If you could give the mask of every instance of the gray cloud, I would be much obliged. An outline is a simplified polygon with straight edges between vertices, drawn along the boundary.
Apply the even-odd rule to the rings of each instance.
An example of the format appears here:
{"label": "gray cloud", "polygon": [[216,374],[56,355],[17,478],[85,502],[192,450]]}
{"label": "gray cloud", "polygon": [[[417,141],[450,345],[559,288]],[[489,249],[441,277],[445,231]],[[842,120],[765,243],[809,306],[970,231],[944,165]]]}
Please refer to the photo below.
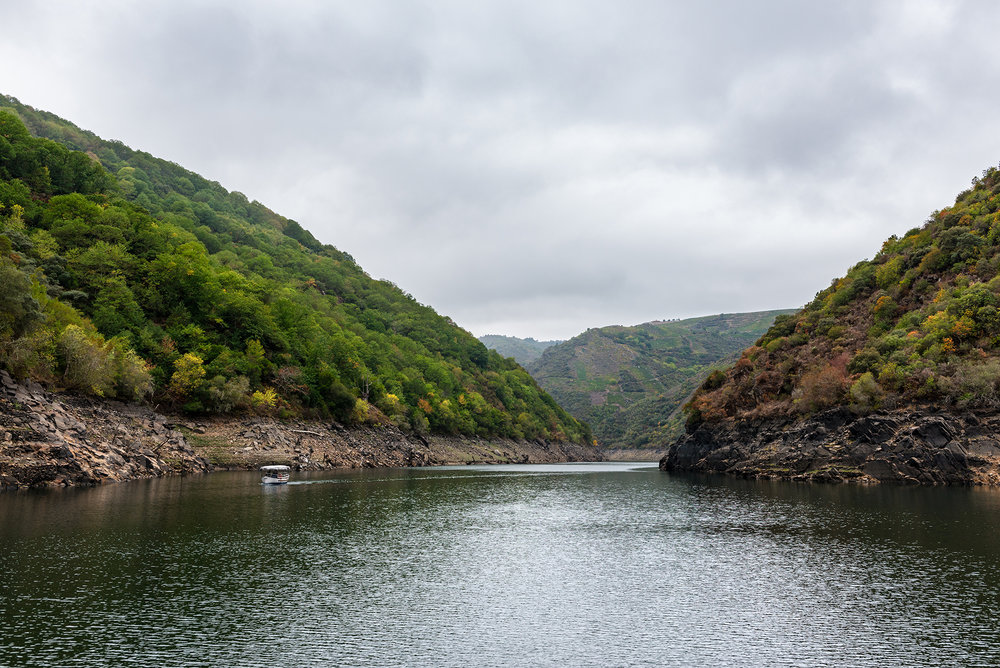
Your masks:
{"label": "gray cloud", "polygon": [[106,2],[18,2],[0,8],[0,21],[9,28],[0,49],[0,76],[6,92],[97,132],[178,162],[293,217],[322,239],[352,253],[373,276],[389,279],[477,334],[496,332],[541,338],[568,337],[590,326],[710,313],[801,305],[860,258],[873,256],[886,236],[915,227],[1000,157],[996,115],[1000,61],[994,46],[1000,12],[992,3],[919,1],[857,3],[747,2],[319,2]]}

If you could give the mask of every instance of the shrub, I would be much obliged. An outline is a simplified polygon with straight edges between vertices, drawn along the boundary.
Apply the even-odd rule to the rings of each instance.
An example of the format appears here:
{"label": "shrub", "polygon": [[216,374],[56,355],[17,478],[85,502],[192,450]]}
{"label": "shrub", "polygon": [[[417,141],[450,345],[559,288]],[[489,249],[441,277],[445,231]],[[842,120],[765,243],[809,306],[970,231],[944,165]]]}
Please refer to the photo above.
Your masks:
{"label": "shrub", "polygon": [[0,363],[15,377],[22,380],[29,377],[40,379],[50,378],[56,365],[56,348],[55,339],[49,329],[39,329],[31,333],[0,345]]}
{"label": "shrub", "polygon": [[872,348],[865,348],[858,352],[851,360],[847,368],[850,373],[863,373],[873,371],[881,365],[882,361],[880,353],[876,350]]}
{"label": "shrub", "polygon": [[363,423],[367,421],[370,409],[370,405],[365,399],[358,398],[355,403],[353,414],[353,420],[358,423]]}
{"label": "shrub", "polygon": [[39,304],[32,296],[31,280],[20,270],[8,261],[0,259],[0,339],[18,337],[24,334],[34,325],[44,318]]}
{"label": "shrub", "polygon": [[124,341],[119,338],[112,342],[114,354],[116,396],[122,399],[134,401],[140,400],[152,393],[154,385],[146,363],[134,350],[125,346]]}
{"label": "shrub", "polygon": [[842,370],[831,365],[803,374],[798,388],[793,394],[793,399],[800,410],[804,412],[811,412],[828,407],[840,401],[843,397],[846,378]]}
{"label": "shrub", "polygon": [[770,353],[774,353],[782,349],[786,343],[787,340],[784,336],[773,339],[765,345],[766,350]]}
{"label": "shrub", "polygon": [[871,372],[865,372],[850,387],[850,395],[852,400],[859,406],[865,408],[875,408],[882,397],[884,393]]}
{"label": "shrub", "polygon": [[726,377],[723,371],[717,369],[712,371],[701,385],[701,389],[707,391],[714,390],[722,386],[725,381]]}
{"label": "shrub", "polygon": [[699,407],[688,404],[690,405],[685,406],[686,417],[685,424],[685,431],[688,433],[692,433],[700,425],[705,421],[705,419]]}
{"label": "shrub", "polygon": [[255,412],[262,414],[268,414],[273,412],[277,407],[280,399],[276,392],[270,388],[265,388],[263,392],[258,390],[253,393],[250,400],[251,405]]}
{"label": "shrub", "polygon": [[876,269],[875,276],[878,287],[884,289],[889,289],[894,286],[899,281],[903,265],[903,258],[900,256],[896,256]]}
{"label": "shrub", "polygon": [[244,376],[238,376],[228,379],[220,375],[212,378],[208,388],[208,398],[209,406],[214,412],[227,413],[235,409],[244,408],[249,404],[249,380]]}
{"label": "shrub", "polygon": [[905,375],[902,369],[894,362],[889,362],[883,366],[879,372],[878,379],[879,383],[885,388],[893,391],[897,391],[901,389],[905,380]]}
{"label": "shrub", "polygon": [[105,396],[114,386],[114,366],[107,353],[100,338],[90,336],[78,325],[68,325],[57,339],[57,349],[62,360],[63,373],[62,380],[68,388],[99,396]]}
{"label": "shrub", "polygon": [[972,405],[994,407],[1000,404],[1000,359],[992,359],[982,362],[963,364],[951,378],[941,378],[940,385],[943,392],[951,401],[964,405]]}

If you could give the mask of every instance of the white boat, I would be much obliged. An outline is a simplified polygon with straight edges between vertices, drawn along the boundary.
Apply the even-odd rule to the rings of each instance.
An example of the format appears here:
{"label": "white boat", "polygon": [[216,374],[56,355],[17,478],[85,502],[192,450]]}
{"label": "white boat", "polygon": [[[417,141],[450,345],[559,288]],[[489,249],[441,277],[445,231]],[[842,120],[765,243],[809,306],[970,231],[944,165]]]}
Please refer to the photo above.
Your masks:
{"label": "white boat", "polygon": [[267,465],[260,468],[262,475],[261,480],[262,484],[287,484],[290,474],[290,467],[285,465]]}

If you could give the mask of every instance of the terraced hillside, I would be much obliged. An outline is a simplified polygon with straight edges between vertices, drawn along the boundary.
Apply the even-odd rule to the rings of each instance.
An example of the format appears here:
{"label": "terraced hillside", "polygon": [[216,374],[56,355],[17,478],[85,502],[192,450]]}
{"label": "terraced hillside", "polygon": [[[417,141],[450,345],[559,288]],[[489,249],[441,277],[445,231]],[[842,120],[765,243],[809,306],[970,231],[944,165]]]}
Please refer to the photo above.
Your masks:
{"label": "terraced hillside", "polygon": [[683,431],[679,408],[690,393],[712,369],[731,361],[738,352],[751,344],[765,332],[778,315],[792,313],[788,309],[739,314],[724,314],[674,321],[657,321],[629,327],[615,326],[591,329],[567,341],[546,349],[539,360],[529,365],[528,370],[553,397],[575,417],[589,423],[600,444],[606,447],[662,447]]}

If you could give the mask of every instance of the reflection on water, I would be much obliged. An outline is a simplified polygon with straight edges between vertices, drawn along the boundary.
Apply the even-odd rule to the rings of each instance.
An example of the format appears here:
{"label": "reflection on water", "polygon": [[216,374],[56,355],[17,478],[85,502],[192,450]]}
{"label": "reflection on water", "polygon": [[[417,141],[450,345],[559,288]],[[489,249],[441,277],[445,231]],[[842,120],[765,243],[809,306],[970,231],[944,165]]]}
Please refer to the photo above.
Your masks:
{"label": "reflection on water", "polygon": [[89,489],[0,494],[0,665],[373,665],[880,665],[999,664],[1000,540],[992,527],[1000,516],[1000,493],[994,490],[804,485],[662,474],[652,466],[613,464],[435,468],[298,475],[289,486],[261,486],[255,473],[237,473],[133,483]]}

